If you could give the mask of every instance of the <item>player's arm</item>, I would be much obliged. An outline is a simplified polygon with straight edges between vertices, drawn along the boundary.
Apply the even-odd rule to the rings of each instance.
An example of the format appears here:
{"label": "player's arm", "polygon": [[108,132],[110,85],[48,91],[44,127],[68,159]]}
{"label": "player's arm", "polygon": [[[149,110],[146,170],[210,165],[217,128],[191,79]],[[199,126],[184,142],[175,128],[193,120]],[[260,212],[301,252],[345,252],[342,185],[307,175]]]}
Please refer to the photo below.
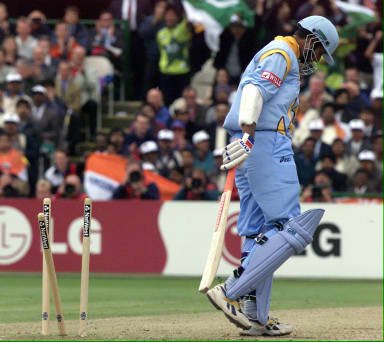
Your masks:
{"label": "player's arm", "polygon": [[243,79],[241,84],[242,90],[239,111],[239,125],[242,129],[243,135],[242,139],[233,142],[226,147],[223,156],[223,164],[220,169],[228,170],[242,163],[248,156],[254,144],[254,134],[264,103],[277,93],[281,85],[289,67],[287,57],[279,53],[274,53],[261,58],[257,66],[255,71]]}

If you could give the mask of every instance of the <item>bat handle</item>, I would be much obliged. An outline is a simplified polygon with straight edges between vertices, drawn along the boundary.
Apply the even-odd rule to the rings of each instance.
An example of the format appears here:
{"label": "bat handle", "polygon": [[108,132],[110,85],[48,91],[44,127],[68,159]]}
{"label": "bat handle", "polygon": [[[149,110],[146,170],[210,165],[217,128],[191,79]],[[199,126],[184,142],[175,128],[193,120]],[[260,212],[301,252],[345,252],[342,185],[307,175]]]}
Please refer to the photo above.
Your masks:
{"label": "bat handle", "polygon": [[224,188],[224,191],[232,191],[234,185],[236,170],[236,168],[233,168],[228,171]]}

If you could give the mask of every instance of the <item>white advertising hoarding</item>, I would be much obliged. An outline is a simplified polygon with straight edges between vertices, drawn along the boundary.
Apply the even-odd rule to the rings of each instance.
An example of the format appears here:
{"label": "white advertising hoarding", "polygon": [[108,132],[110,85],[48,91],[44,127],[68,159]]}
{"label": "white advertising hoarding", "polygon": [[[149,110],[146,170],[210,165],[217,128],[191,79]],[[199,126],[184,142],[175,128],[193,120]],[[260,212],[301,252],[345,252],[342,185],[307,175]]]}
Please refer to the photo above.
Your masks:
{"label": "white advertising hoarding", "polygon": [[[307,247],[305,255],[294,256],[290,259],[276,272],[276,276],[284,277],[343,278],[356,278],[377,279],[382,278],[383,242],[383,231],[382,204],[320,204],[325,209],[325,214],[315,234],[313,243]],[[162,206],[159,216],[159,228],[167,253],[167,261],[163,273],[169,275],[189,275],[197,276],[201,275],[206,260],[218,210],[218,204],[214,202],[167,202]],[[239,202],[233,202],[230,208],[223,253],[218,275],[228,275],[237,267],[241,241],[236,232],[236,225],[239,208]],[[302,211],[318,208],[319,204],[302,204]]]}

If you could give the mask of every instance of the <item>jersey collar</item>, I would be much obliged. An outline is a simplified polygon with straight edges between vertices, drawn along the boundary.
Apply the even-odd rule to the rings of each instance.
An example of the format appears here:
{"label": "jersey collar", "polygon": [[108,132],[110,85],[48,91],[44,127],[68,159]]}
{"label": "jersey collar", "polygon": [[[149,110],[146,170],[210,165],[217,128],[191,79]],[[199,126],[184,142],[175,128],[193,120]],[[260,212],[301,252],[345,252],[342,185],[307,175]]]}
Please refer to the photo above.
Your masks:
{"label": "jersey collar", "polygon": [[300,55],[300,53],[299,46],[295,38],[291,36],[276,36],[275,39],[276,40],[284,41],[293,51],[295,54],[298,59]]}

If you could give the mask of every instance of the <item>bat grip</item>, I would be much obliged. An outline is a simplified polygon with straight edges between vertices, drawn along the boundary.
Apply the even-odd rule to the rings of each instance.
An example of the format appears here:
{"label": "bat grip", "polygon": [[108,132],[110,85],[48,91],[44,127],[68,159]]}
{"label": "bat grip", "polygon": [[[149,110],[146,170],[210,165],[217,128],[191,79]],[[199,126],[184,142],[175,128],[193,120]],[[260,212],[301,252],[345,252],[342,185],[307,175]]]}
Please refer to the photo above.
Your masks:
{"label": "bat grip", "polygon": [[228,171],[224,188],[224,191],[232,191],[234,184],[236,169],[237,168],[233,168]]}

